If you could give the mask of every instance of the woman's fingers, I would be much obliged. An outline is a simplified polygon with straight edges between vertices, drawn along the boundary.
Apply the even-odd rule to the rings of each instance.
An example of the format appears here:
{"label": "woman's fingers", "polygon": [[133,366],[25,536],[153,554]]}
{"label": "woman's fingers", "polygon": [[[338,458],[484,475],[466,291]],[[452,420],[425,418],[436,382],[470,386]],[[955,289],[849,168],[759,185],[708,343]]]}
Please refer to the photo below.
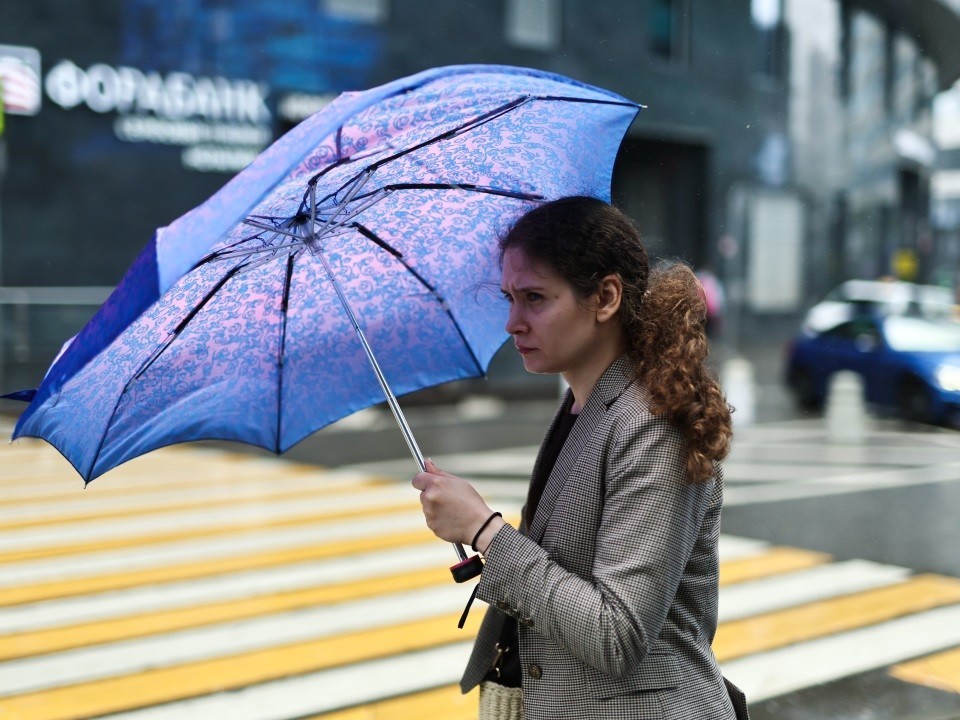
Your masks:
{"label": "woman's fingers", "polygon": [[468,542],[481,522],[489,515],[489,508],[473,487],[467,481],[448,473],[438,474],[434,465],[430,461],[427,465],[427,471],[415,475],[412,482],[413,487],[420,491],[420,499],[427,525],[438,537],[453,542]]}

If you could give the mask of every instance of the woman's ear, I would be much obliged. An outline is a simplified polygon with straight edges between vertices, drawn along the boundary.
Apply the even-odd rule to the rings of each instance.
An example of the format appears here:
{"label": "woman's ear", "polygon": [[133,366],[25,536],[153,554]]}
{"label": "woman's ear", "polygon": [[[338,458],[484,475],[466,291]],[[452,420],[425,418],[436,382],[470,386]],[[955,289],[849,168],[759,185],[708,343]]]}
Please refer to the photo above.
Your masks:
{"label": "woman's ear", "polygon": [[618,274],[606,275],[601,281],[597,293],[597,303],[596,308],[598,322],[605,322],[614,316],[619,309],[621,302],[623,289],[622,282]]}

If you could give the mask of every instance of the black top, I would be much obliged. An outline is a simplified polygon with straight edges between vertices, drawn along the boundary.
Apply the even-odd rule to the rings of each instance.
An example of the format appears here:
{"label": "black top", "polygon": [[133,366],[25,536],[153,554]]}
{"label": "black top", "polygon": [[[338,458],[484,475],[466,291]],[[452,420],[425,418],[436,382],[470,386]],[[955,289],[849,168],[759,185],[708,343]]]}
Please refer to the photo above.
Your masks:
{"label": "black top", "polygon": [[[578,416],[570,411],[572,403],[569,399],[565,404],[553,430],[546,439],[537,472],[531,480],[523,521],[522,532],[528,532],[549,477]],[[519,654],[517,650],[518,639],[516,619],[508,617],[504,624],[498,644],[500,649],[504,649],[499,665],[499,671],[496,667],[489,672],[485,679],[510,687],[520,687],[522,675]]]}

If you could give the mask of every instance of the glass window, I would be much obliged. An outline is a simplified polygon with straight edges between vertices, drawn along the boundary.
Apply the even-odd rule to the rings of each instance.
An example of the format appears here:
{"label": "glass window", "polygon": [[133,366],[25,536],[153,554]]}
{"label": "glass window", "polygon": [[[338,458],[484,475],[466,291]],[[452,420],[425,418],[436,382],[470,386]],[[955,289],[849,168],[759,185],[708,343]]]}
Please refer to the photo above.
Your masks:
{"label": "glass window", "polygon": [[519,47],[540,50],[552,50],[559,46],[561,29],[559,0],[508,0],[506,7],[505,34],[508,42]]}
{"label": "glass window", "polygon": [[757,68],[764,75],[775,77],[782,77],[785,65],[785,37],[786,33],[783,21],[782,0],[751,0],[751,13],[757,36]]}
{"label": "glass window", "polygon": [[689,14],[687,0],[651,0],[649,22],[649,38],[651,53],[655,56],[671,61],[684,61],[687,55],[688,41]]}
{"label": "glass window", "polygon": [[917,318],[895,317],[886,320],[885,331],[887,342],[894,350],[911,352],[960,352],[960,325],[949,322],[932,322]]}
{"label": "glass window", "polygon": [[321,0],[321,9],[330,16],[372,24],[380,24],[386,20],[388,9],[388,0]]}
{"label": "glass window", "polygon": [[780,0],[751,0],[751,12],[754,23],[758,28],[769,30],[774,28],[781,22],[781,11]]}

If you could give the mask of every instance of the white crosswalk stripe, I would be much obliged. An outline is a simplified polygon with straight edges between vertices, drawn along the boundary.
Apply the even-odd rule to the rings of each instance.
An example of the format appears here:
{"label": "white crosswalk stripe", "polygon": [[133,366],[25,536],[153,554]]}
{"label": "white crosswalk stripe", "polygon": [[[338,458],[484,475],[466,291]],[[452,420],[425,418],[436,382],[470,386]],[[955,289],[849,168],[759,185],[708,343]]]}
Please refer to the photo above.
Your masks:
{"label": "white crosswalk stripe", "polygon": [[117,572],[217,558],[242,556],[247,554],[314,544],[415,530],[423,528],[423,518],[417,509],[388,516],[338,521],[306,528],[280,529],[254,536],[238,536],[208,539],[203,542],[188,540],[143,548],[133,548],[91,553],[65,561],[57,558],[7,564],[0,578],[0,587],[86,576],[96,573]]}
{"label": "white crosswalk stripe", "polygon": [[0,610],[0,634],[44,629],[105,619],[122,614],[133,614],[189,607],[195,605],[266,595],[340,582],[346,582],[388,574],[440,566],[451,555],[447,549],[434,540],[425,544],[310,562],[283,565],[279,567],[126,590],[14,606]]}
{"label": "white crosswalk stripe", "polygon": [[721,622],[736,620],[801,604],[885,586],[904,580],[911,573],[907,569],[860,560],[851,560],[743,583],[723,588],[720,595],[719,618]]}
{"label": "white crosswalk stripe", "polygon": [[854,674],[883,667],[906,659],[960,644],[960,606],[955,605],[913,615],[878,625],[811,641],[726,663],[724,670],[734,677],[753,703]]}

